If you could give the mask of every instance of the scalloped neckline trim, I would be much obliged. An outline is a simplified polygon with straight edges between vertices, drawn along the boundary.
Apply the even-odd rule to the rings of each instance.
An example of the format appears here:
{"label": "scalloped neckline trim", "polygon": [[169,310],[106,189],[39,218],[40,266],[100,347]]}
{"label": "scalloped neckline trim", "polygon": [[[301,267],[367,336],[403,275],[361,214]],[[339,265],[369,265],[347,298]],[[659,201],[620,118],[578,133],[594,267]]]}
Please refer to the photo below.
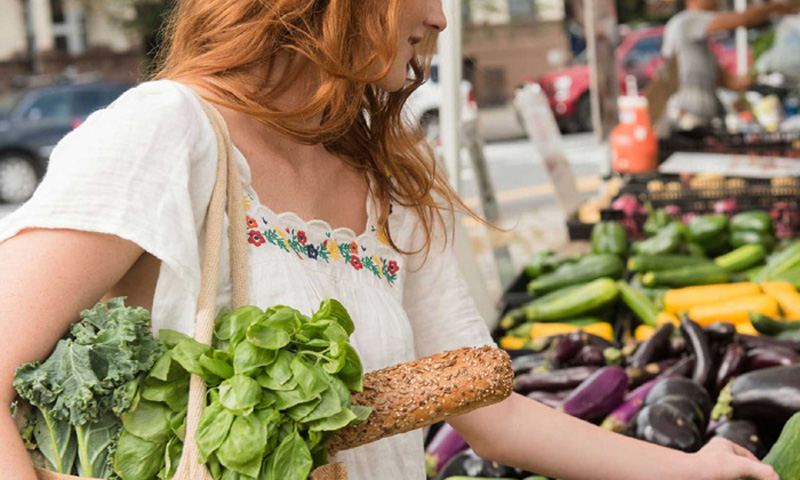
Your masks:
{"label": "scalloped neckline trim", "polygon": [[[294,223],[302,225],[304,229],[321,232],[331,235],[336,238],[346,237],[350,240],[360,241],[361,239],[375,236],[376,225],[374,221],[374,204],[372,200],[371,185],[371,181],[368,177],[368,192],[364,206],[367,216],[366,223],[364,227],[364,231],[360,234],[356,234],[354,230],[348,227],[341,227],[333,228],[327,221],[320,219],[316,219],[306,220],[293,211],[287,211],[278,213],[261,201],[258,194],[249,182],[245,186],[246,194],[251,196],[253,204],[249,210],[253,211],[260,209],[265,211],[281,223],[288,219]],[[242,159],[249,169],[249,165],[246,158],[235,145],[233,147],[236,154]]]}

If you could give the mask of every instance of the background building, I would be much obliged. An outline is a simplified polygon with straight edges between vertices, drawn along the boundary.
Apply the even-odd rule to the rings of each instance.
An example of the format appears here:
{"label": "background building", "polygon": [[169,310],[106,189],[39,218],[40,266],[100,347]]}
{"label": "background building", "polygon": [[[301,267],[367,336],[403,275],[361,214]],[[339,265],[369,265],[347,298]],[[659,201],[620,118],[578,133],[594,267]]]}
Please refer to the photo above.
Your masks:
{"label": "background building", "polygon": [[96,73],[110,80],[133,80],[139,76],[143,54],[143,43],[140,38],[124,25],[136,15],[134,9],[124,1],[74,0],[0,0],[0,67],[0,91],[7,90],[15,85],[46,83],[69,68],[74,73]]}

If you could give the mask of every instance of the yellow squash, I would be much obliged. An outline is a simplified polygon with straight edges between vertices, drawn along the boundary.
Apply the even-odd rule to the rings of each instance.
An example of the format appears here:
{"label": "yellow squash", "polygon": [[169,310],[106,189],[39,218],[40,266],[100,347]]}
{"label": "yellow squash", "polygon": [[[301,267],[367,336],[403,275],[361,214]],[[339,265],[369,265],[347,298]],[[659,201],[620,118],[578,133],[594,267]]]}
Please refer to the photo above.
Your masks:
{"label": "yellow squash", "polygon": [[665,310],[671,313],[680,313],[699,306],[718,303],[726,300],[752,296],[760,294],[761,290],[755,283],[743,282],[744,283],[723,284],[689,287],[669,290],[664,297]]}
{"label": "yellow squash", "polygon": [[769,316],[773,318],[779,316],[779,311],[778,302],[773,298],[767,295],[761,294],[719,302],[714,304],[698,306],[690,309],[687,314],[690,318],[704,327],[717,322],[724,322],[736,324],[750,324],[749,313],[754,312]]}
{"label": "yellow squash", "polygon": [[557,323],[538,323],[534,324],[531,330],[531,338],[534,339],[563,334],[567,334],[579,330],[604,338],[610,341],[613,340],[613,327],[608,323],[602,322],[598,322],[586,326],[580,327],[574,325]]}

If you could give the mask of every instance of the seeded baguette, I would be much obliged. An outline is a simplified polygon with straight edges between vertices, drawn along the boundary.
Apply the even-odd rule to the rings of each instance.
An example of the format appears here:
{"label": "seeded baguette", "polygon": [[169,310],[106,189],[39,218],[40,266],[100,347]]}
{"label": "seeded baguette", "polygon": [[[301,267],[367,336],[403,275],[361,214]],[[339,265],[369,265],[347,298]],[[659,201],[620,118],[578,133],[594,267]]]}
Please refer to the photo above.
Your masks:
{"label": "seeded baguette", "polygon": [[363,392],[353,395],[352,404],[373,407],[373,412],[366,421],[346,427],[332,438],[328,448],[330,454],[364,445],[384,438],[418,429],[473,410],[496,403],[508,397],[512,393],[513,373],[508,354],[502,350],[486,346],[477,348],[466,348],[434,355],[410,362],[367,373],[364,378]]}

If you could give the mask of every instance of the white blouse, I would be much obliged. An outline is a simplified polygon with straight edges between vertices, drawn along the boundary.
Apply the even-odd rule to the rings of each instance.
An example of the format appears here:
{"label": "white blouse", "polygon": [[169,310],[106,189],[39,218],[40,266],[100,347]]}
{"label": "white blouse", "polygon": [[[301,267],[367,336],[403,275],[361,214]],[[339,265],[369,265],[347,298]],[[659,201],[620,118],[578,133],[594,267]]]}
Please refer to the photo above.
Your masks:
{"label": "white blouse", "polygon": [[[212,128],[194,94],[183,84],[164,80],[142,84],[126,92],[112,107],[94,113],[80,127],[65,137],[53,150],[47,175],[31,200],[0,223],[0,242],[30,227],[70,229],[111,234],[130,240],[162,261],[152,311],[152,329],[171,328],[191,335],[199,288],[205,214],[215,176],[218,150]],[[347,228],[334,229],[321,220],[304,221],[292,212],[276,213],[261,203],[250,185],[250,172],[246,159],[237,151],[249,233],[250,303],[263,308],[278,304],[288,305],[310,314],[326,295],[340,301],[350,313],[356,326],[352,341],[367,372],[461,346],[493,344],[488,331],[468,293],[451,247],[442,248],[442,242],[435,243],[425,262],[422,254],[404,256],[391,248],[377,231],[376,207],[371,198],[367,203],[368,226],[359,236]],[[333,460],[346,463],[350,480],[424,480],[423,435],[419,430],[338,454]],[[424,238],[415,212],[394,204],[389,222],[394,240],[401,249],[413,252]],[[230,305],[227,244],[224,245],[217,306]]]}

